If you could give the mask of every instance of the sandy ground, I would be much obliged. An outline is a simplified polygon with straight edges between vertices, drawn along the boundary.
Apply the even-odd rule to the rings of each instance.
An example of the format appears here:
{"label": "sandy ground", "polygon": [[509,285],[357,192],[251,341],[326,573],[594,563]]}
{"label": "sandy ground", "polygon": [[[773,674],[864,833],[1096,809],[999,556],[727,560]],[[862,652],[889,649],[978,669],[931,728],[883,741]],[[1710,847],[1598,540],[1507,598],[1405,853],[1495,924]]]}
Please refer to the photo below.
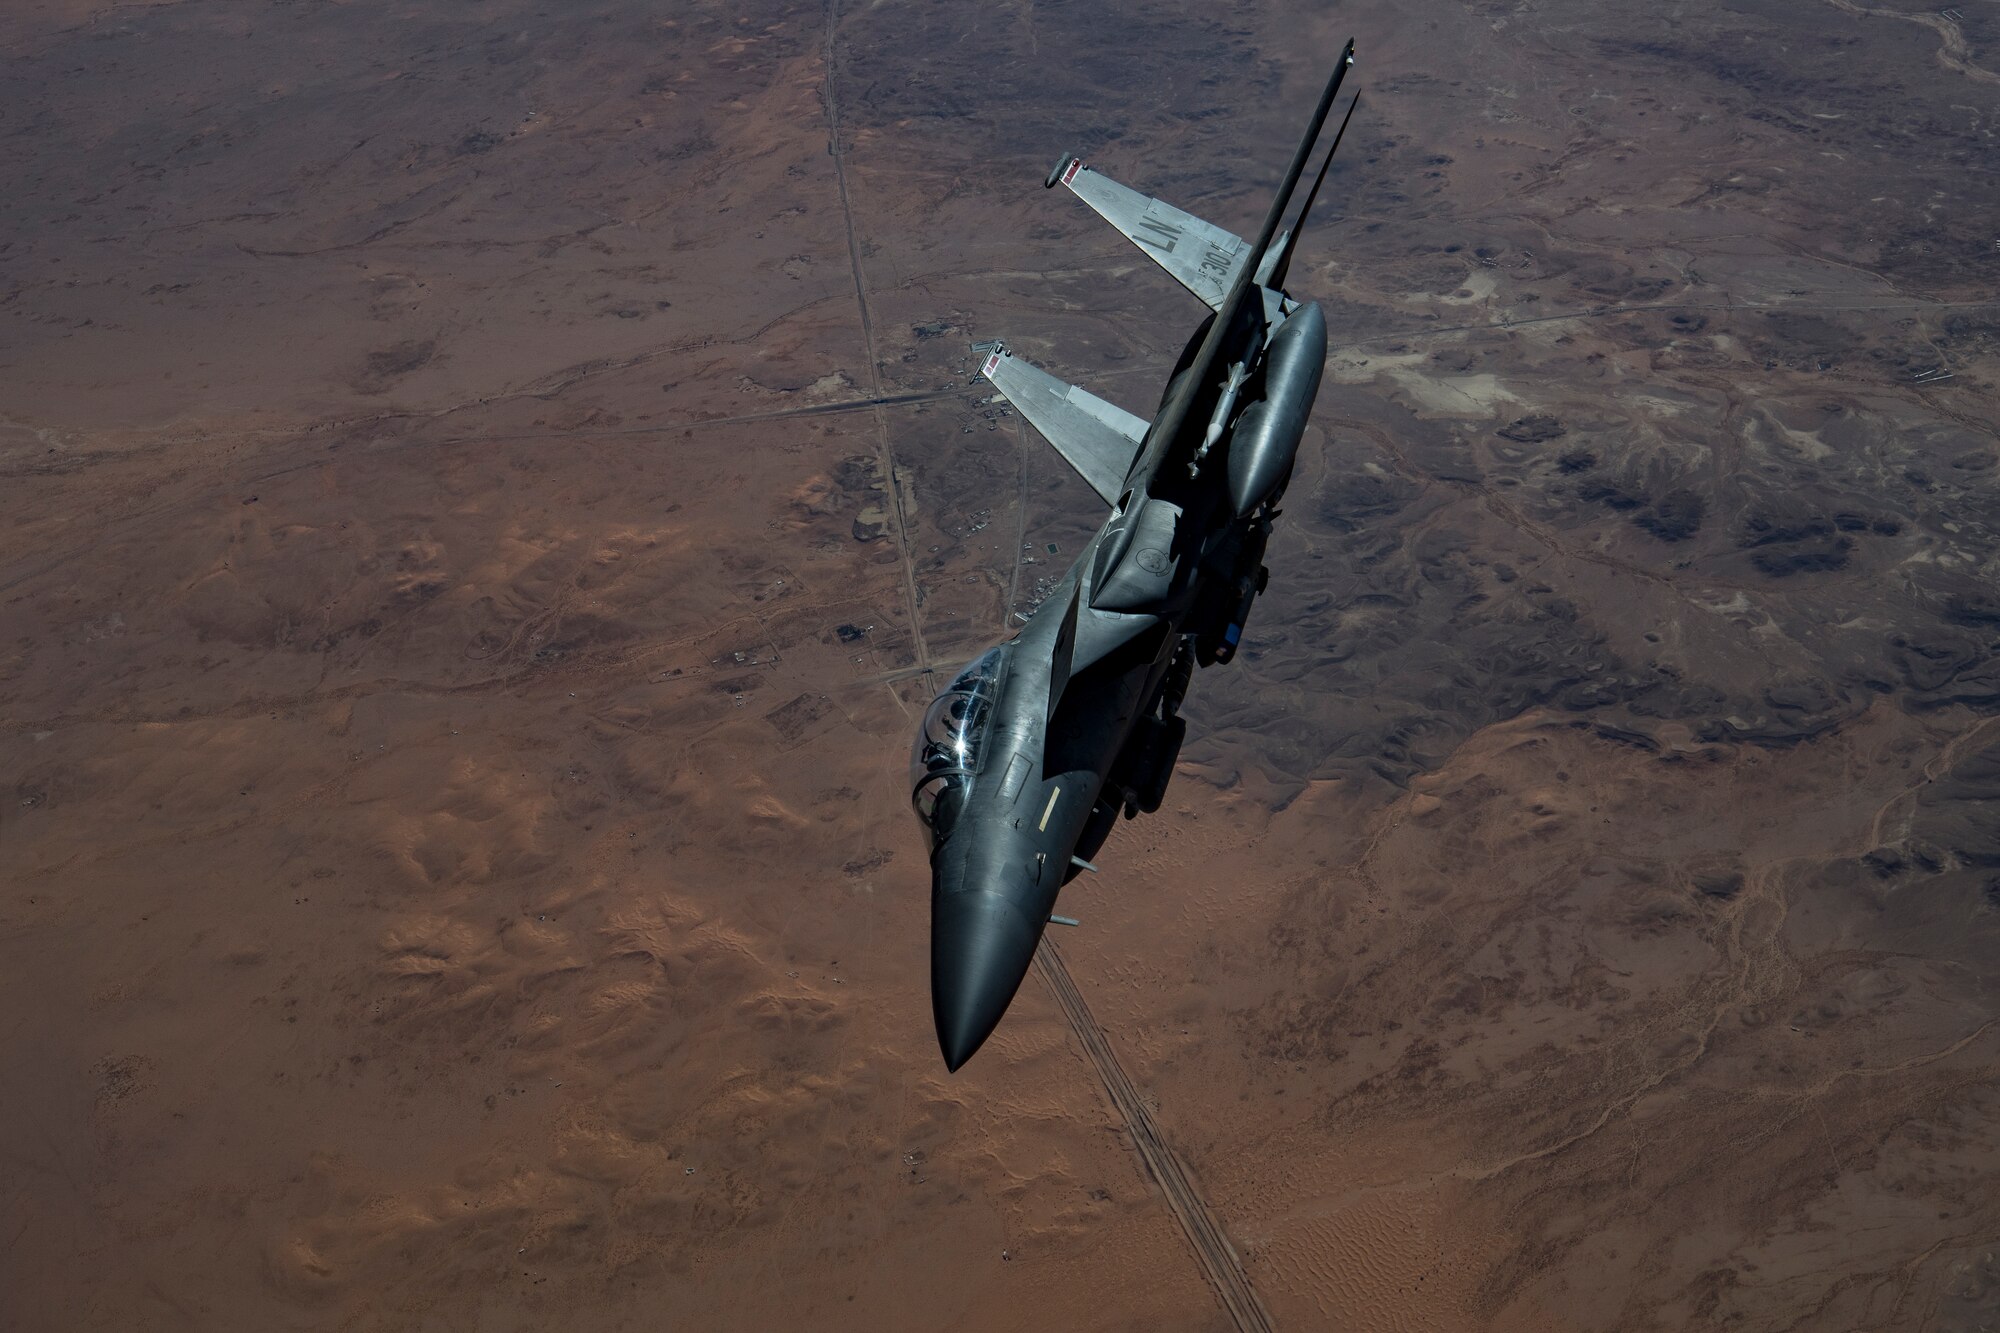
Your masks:
{"label": "sandy ground", "polygon": [[[0,753],[0,1324],[26,1329],[1236,1329],[1978,1329],[1999,1318],[2000,637],[1994,118],[2000,15],[1846,4],[1278,7],[689,6],[38,0],[0,14]],[[1125,826],[1065,899],[1066,1005],[1037,978],[965,1072],[943,1074],[926,1004],[927,873],[902,771],[926,679],[1007,632],[1099,519],[1060,461],[971,380],[971,342],[991,338],[1135,411],[1148,411],[1199,309],[1072,199],[1035,188],[1061,149],[1240,231],[1253,226],[1329,57],[1353,33],[1367,95],[1293,284],[1328,307],[1335,352],[1244,656],[1195,684],[1190,746],[1161,816]],[[1225,1306],[1159,1153],[1226,1239],[1262,1313]]]}

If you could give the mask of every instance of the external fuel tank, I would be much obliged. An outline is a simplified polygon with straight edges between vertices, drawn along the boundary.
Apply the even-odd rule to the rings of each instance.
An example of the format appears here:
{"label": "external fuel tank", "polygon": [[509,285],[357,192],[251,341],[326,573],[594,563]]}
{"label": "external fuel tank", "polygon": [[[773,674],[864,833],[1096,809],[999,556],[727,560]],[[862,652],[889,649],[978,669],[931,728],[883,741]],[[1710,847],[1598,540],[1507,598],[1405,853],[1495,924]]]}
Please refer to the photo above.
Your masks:
{"label": "external fuel tank", "polygon": [[1328,345],[1324,315],[1316,302],[1299,306],[1271,336],[1264,365],[1264,395],[1243,412],[1234,430],[1228,457],[1229,496],[1237,518],[1246,518],[1267,501],[1277,497],[1287,480],[1321,380]]}

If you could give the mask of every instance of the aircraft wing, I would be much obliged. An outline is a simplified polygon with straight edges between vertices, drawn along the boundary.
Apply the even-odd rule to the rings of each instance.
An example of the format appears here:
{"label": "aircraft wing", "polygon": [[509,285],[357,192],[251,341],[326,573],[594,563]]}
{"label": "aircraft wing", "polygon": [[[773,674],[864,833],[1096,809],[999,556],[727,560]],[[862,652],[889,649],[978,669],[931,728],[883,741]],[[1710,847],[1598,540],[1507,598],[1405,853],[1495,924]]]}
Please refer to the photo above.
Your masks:
{"label": "aircraft wing", "polygon": [[1250,248],[1243,239],[1160,200],[1127,188],[1070,156],[1051,173],[1048,185],[1063,184],[1145,251],[1173,277],[1213,309],[1221,307]]}
{"label": "aircraft wing", "polygon": [[1115,505],[1150,423],[1016,358],[1003,347],[994,347],[982,366],[981,374],[990,381],[1107,503]]}

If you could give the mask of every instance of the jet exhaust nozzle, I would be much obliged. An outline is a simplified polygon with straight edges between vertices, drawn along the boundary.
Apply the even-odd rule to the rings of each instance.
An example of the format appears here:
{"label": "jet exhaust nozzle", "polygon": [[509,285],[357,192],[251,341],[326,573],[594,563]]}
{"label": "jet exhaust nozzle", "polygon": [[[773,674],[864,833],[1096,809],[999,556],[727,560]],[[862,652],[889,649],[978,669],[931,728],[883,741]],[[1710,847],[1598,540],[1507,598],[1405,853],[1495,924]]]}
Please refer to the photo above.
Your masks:
{"label": "jet exhaust nozzle", "polygon": [[1245,518],[1267,502],[1276,501],[1288,481],[1323,372],[1328,340],[1323,312],[1315,302],[1296,309],[1271,336],[1264,364],[1264,397],[1243,412],[1231,441],[1228,463],[1229,500],[1238,518]]}

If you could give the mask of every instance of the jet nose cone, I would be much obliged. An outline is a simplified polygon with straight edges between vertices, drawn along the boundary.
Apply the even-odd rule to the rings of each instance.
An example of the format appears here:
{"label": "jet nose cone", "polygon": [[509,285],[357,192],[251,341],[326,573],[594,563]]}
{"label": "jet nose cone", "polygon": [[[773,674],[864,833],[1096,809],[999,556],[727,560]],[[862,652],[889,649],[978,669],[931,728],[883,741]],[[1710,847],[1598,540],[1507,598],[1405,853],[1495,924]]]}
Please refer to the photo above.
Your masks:
{"label": "jet nose cone", "polygon": [[1037,924],[1009,898],[985,889],[940,893],[934,900],[932,930],[932,989],[934,1020],[947,1070],[956,1071],[976,1052],[1000,1021],[1030,965],[1040,933]]}

